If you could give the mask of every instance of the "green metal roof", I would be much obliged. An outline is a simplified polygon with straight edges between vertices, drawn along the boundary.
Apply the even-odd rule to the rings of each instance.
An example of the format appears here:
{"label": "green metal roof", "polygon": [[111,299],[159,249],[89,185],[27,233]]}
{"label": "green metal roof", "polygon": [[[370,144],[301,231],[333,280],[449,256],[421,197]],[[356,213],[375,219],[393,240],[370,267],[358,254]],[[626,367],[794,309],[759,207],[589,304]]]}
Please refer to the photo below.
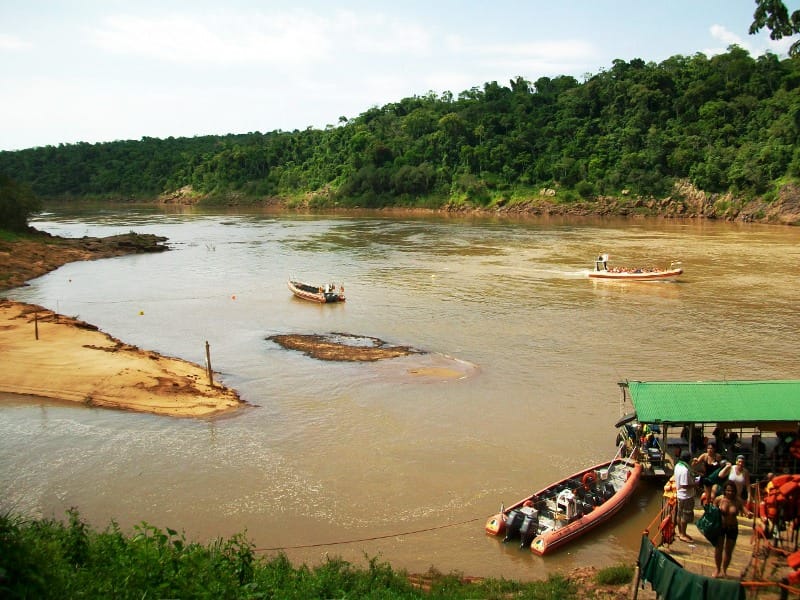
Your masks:
{"label": "green metal roof", "polygon": [[771,381],[711,381],[689,382],[651,382],[629,381],[619,384],[628,389],[639,423],[675,423],[764,422],[800,422],[800,380],[775,380]]}

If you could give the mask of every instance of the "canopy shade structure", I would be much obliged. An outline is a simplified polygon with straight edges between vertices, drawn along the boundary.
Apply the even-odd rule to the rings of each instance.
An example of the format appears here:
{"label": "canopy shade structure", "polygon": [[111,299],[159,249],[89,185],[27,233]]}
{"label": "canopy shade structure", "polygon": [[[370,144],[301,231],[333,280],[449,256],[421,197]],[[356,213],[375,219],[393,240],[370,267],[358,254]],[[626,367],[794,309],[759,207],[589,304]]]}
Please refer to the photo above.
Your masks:
{"label": "canopy shade structure", "polygon": [[769,381],[710,381],[688,382],[654,382],[626,381],[618,384],[629,394],[639,423],[736,423],[757,425],[763,429],[784,430],[796,430],[800,422],[800,380],[773,380]]}

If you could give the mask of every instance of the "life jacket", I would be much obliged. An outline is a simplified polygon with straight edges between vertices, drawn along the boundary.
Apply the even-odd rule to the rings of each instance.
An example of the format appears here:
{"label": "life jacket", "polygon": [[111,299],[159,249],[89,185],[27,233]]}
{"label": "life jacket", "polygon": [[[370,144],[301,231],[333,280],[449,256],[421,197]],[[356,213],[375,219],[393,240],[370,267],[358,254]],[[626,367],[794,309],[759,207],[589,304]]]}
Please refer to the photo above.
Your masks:
{"label": "life jacket", "polygon": [[659,530],[661,534],[662,538],[662,543],[668,545],[674,542],[675,532],[675,528],[672,516],[668,514],[662,521],[659,526]]}
{"label": "life jacket", "polygon": [[771,488],[764,499],[764,515],[769,519],[773,520],[779,517],[785,521],[792,521],[800,515],[800,475],[781,475],[773,478]]}

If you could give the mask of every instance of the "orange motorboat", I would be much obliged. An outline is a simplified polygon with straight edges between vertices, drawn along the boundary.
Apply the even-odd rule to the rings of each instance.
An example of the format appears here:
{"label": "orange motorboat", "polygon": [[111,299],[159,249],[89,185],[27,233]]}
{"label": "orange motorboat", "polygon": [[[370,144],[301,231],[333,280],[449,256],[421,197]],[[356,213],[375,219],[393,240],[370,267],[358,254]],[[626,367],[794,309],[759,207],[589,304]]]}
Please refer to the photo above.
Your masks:
{"label": "orange motorboat", "polygon": [[485,526],[487,534],[499,537],[504,536],[503,541],[519,540],[520,548],[529,547],[534,554],[544,555],[568,543],[610,519],[622,508],[632,495],[640,478],[642,469],[641,464],[629,458],[615,458],[614,460],[591,467],[550,485],[518,502],[507,509],[501,507],[501,512],[489,518]]}

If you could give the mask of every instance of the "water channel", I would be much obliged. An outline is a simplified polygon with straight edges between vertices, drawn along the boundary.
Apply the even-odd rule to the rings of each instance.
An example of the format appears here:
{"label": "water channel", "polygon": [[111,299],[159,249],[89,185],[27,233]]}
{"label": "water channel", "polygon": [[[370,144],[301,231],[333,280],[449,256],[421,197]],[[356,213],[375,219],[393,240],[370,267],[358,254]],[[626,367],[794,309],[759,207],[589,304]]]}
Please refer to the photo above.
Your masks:
{"label": "water channel", "polygon": [[[289,215],[126,209],[43,213],[32,225],[62,236],[102,236],[133,231],[168,236],[170,252],[69,264],[4,295],[76,316],[129,343],[203,364],[205,340],[211,345],[214,368],[251,406],[227,416],[203,420],[166,418],[10,395],[0,395],[0,506],[26,514],[62,517],[71,506],[98,529],[114,520],[126,529],[142,521],[179,530],[198,542],[242,532],[268,555],[282,547],[293,561],[314,564],[332,555],[360,564],[374,556],[399,569],[529,579],[587,564],[601,566],[634,561],[641,533],[661,505],[658,486],[644,484],[617,520],[552,556],[538,558],[484,535],[485,517],[550,482],[613,456],[622,380],[800,379],[800,311],[800,228],[676,220],[442,218],[363,215]],[[429,353],[373,363],[322,362],[280,347],[265,338],[276,333],[332,333],[372,336]],[[681,260],[686,274],[676,283],[591,282],[585,275],[599,252],[609,252],[612,264],[649,265]],[[348,302],[323,307],[293,298],[285,286],[291,274],[312,281],[345,283]],[[443,368],[456,367],[460,377],[440,376]]]}

